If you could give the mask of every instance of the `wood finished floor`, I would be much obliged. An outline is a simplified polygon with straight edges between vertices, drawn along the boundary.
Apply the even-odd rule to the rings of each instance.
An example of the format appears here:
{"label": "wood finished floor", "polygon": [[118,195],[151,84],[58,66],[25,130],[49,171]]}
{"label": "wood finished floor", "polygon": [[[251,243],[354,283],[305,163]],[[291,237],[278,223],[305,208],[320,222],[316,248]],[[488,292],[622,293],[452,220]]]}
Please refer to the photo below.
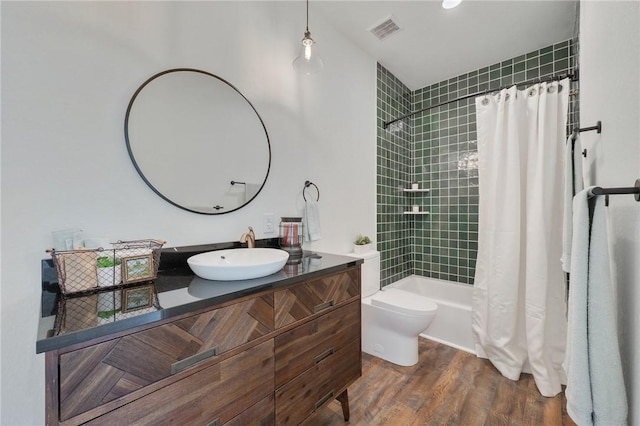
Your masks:
{"label": "wood finished floor", "polygon": [[[348,388],[351,416],[349,425],[448,425],[455,426],[539,425],[550,426],[575,425],[566,412],[566,400],[563,393],[553,398],[546,398],[540,395],[531,375],[523,374],[519,381],[515,382],[503,377],[488,361],[444,345],[420,338],[420,355],[418,365],[411,367],[401,367],[363,353],[362,357],[362,377]],[[345,425],[339,403],[335,401],[315,413],[305,425],[310,426]]]}

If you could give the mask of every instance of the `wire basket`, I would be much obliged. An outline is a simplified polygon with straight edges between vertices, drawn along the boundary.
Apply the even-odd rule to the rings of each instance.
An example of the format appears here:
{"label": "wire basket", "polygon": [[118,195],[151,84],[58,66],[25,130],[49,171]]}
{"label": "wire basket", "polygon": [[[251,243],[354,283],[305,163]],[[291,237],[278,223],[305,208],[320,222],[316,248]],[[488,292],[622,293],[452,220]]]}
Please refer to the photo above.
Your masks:
{"label": "wire basket", "polygon": [[163,240],[147,240],[121,241],[112,244],[112,249],[80,249],[64,251],[47,250],[51,255],[57,272],[60,291],[64,294],[69,294],[92,291],[96,289],[114,287],[126,284],[153,280],[157,275],[162,247],[165,243]]}

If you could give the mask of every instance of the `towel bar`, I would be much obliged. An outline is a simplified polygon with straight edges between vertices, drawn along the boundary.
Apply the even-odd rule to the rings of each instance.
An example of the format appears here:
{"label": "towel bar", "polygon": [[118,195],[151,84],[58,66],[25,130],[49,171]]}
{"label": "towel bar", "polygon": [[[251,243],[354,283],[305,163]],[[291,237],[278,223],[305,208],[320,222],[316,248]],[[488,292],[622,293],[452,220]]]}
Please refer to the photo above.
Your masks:
{"label": "towel bar", "polygon": [[599,135],[602,131],[602,123],[601,121],[597,121],[596,125],[594,126],[583,128],[574,128],[573,132],[574,134],[581,133],[587,131],[591,131],[596,130]]}
{"label": "towel bar", "polygon": [[635,180],[635,182],[633,187],[604,188],[600,187],[595,187],[591,189],[589,194],[590,196],[607,195],[634,194],[635,200],[640,202],[640,178]]}
{"label": "towel bar", "polygon": [[[599,135],[602,131],[602,122],[597,120],[597,124],[594,126],[582,128],[576,127],[573,131],[571,141],[572,139],[572,150],[576,140],[579,133],[587,131],[591,131],[596,130]],[[582,156],[586,158],[587,156],[587,149],[583,149],[582,154]]]}

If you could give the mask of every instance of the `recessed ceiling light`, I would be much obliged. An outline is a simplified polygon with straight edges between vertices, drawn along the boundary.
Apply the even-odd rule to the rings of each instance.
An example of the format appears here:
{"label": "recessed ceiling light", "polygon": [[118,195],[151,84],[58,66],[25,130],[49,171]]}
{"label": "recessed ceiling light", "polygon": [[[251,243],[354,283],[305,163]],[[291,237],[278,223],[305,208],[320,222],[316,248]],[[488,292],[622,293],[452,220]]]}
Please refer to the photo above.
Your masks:
{"label": "recessed ceiling light", "polygon": [[443,0],[442,5],[443,8],[446,9],[450,9],[454,8],[460,4],[462,0]]}

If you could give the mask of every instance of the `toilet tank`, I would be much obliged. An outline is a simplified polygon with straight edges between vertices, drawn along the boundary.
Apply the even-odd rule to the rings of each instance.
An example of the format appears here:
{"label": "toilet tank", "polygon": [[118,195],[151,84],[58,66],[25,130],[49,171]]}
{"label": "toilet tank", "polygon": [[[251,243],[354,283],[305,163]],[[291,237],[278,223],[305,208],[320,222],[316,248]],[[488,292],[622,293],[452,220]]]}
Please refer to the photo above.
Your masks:
{"label": "toilet tank", "polygon": [[361,292],[363,298],[373,295],[376,292],[380,290],[380,253],[376,251],[370,251],[372,252],[360,253],[348,253],[348,256],[353,257],[362,258],[364,261],[361,267],[361,283],[362,287]]}

